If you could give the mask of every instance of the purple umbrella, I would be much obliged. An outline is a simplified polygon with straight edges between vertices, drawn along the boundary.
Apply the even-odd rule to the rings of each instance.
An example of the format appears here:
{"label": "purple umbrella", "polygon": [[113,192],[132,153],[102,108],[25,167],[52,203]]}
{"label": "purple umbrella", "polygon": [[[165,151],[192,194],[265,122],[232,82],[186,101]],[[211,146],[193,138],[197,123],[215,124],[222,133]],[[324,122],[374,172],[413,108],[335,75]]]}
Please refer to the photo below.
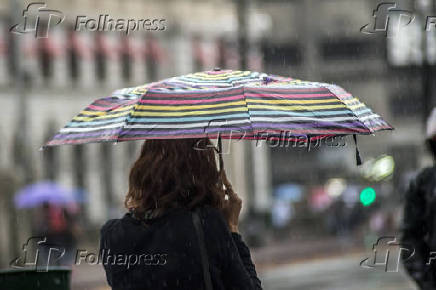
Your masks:
{"label": "purple umbrella", "polygon": [[62,187],[55,183],[50,181],[41,181],[41,182],[26,186],[19,191],[15,196],[14,200],[16,208],[30,208],[38,206],[44,203],[49,203],[57,205],[64,205],[73,204],[80,201],[76,195],[75,191]]}

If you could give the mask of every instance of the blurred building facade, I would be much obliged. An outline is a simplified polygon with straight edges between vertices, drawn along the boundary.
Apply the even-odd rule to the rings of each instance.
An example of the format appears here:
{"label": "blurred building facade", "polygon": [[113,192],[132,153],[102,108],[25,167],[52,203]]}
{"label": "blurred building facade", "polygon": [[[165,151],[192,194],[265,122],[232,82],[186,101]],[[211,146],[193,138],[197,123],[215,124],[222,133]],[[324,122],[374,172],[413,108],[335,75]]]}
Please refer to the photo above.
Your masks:
{"label": "blurred building facade", "polygon": [[[3,229],[5,233],[19,232],[20,237],[5,235],[1,242],[3,249],[18,247],[19,243],[12,245],[13,241],[27,239],[30,230],[26,214],[13,209],[12,197],[17,188],[25,184],[44,179],[54,180],[65,186],[83,189],[86,201],[83,205],[83,219],[88,229],[97,229],[106,219],[120,216],[124,212],[123,203],[128,184],[128,173],[142,142],[121,143],[117,145],[107,144],[94,144],[48,148],[43,151],[37,150],[75,115],[93,100],[104,96],[121,87],[135,86],[169,77],[217,67],[237,69],[239,60],[236,42],[237,20],[234,3],[225,1],[161,1],[131,1],[123,3],[116,1],[46,1],[47,7],[61,11],[66,18],[58,26],[50,27],[48,38],[35,38],[35,33],[11,34],[9,28],[23,20],[21,11],[31,4],[24,1],[1,1],[0,6],[0,85],[2,89],[0,96],[0,106],[7,109],[1,118],[2,122],[0,133],[3,141],[0,147],[0,167],[14,174],[18,180],[16,188],[3,195],[1,202],[5,219]],[[121,32],[72,31],[78,14],[97,20],[102,14],[114,19],[162,19],[165,27],[162,31],[135,31],[127,35]],[[224,156],[227,169],[234,186],[243,199],[248,200],[249,177],[245,174],[247,165],[247,144],[237,142],[225,145],[230,153]],[[248,57],[250,68],[261,70],[262,57],[259,50],[253,50]],[[260,197],[267,198],[268,183],[263,181]],[[15,228],[18,215],[20,228]],[[258,207],[267,208],[262,203]],[[256,159],[263,164],[264,160]]]}
{"label": "blurred building facade", "polygon": [[[403,194],[410,178],[419,168],[431,164],[432,158],[426,151],[424,146],[425,132],[425,121],[430,109],[436,105],[436,92],[433,81],[426,81],[429,77],[434,80],[435,63],[433,54],[436,50],[433,39],[434,31],[425,33],[425,20],[427,16],[436,15],[436,1],[395,1],[398,9],[413,11],[415,18],[413,23],[408,27],[401,23],[401,32],[395,37],[386,37],[387,31],[370,34],[361,33],[361,29],[365,24],[374,25],[377,7],[383,1],[325,1],[309,0],[305,1],[274,1],[270,3],[262,2],[257,8],[273,16],[271,31],[261,44],[266,71],[295,76],[299,78],[338,84],[366,103],[396,128],[394,132],[383,132],[373,136],[363,136],[358,138],[358,145],[364,162],[387,154],[392,156],[395,163],[394,175],[385,180],[376,182],[369,180],[363,176],[365,171],[355,165],[355,147],[352,137],[347,137],[341,146],[323,147],[307,152],[306,148],[271,148],[272,182],[274,188],[291,183],[304,187],[305,194],[300,203],[307,202],[313,197],[317,197],[317,190],[336,178],[344,180],[349,188],[355,190],[353,202],[359,203],[359,191],[369,185],[380,188],[380,194],[387,200],[380,205],[388,210],[400,207]],[[301,210],[303,227],[307,227],[307,208]],[[392,17],[388,29],[397,29],[391,25],[396,23]],[[428,58],[425,58],[426,37],[428,39],[427,48]],[[340,199],[347,199],[345,193],[350,191],[343,191],[344,195]],[[422,9],[423,2],[427,3],[426,9]],[[332,202],[339,199],[334,197]]]}
{"label": "blurred building facade", "polygon": [[[48,38],[35,38],[33,33],[18,35],[10,34],[9,29],[12,25],[10,6],[14,3],[2,2],[1,16],[2,48],[0,60],[2,64],[0,83],[3,89],[0,99],[3,107],[10,109],[2,116],[3,128],[12,128],[1,132],[4,142],[1,148],[1,167],[13,169],[20,162],[26,162],[25,171],[31,180],[52,179],[69,186],[84,188],[89,194],[88,214],[91,222],[98,224],[108,217],[117,215],[121,209],[123,196],[127,188],[127,175],[131,164],[138,152],[139,142],[117,146],[96,144],[50,148],[41,152],[37,149],[80,110],[94,99],[104,96],[121,87],[134,86],[172,76],[189,73],[196,70],[207,70],[219,66],[237,69],[238,63],[234,34],[237,28],[235,21],[233,3],[216,1],[201,3],[194,1],[131,1],[122,4],[118,1],[91,2],[81,1],[46,1],[47,7],[64,12],[65,19],[62,23],[50,29]],[[78,14],[97,19],[102,14],[114,19],[163,19],[165,28],[161,31],[136,31],[126,36],[123,32],[72,31]],[[15,158],[13,152],[17,151],[17,134],[13,132],[21,129],[27,127],[26,144],[28,153],[25,161]],[[235,173],[232,178],[244,196],[244,178],[239,172],[245,171],[238,167],[242,162],[234,162],[228,157],[229,172]],[[17,66],[15,59],[19,61],[21,71],[25,72],[27,80],[21,91],[15,89],[16,77],[13,73]],[[19,101],[20,94],[25,96],[25,108]],[[257,57],[257,63],[261,63],[261,55],[252,56],[251,60]],[[24,9],[28,3],[23,2],[18,6]],[[14,51],[14,46],[19,43],[19,52]],[[19,114],[26,115],[25,124]],[[216,22],[207,20],[216,17]]]}

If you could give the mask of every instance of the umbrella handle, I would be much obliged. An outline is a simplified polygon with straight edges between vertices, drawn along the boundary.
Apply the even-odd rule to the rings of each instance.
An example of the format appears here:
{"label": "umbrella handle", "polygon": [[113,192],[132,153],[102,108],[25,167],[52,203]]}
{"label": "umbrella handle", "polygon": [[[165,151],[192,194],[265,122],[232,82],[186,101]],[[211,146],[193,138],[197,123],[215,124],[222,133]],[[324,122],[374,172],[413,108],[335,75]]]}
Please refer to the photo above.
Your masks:
{"label": "umbrella handle", "polygon": [[216,150],[218,154],[219,158],[219,172],[222,182],[225,187],[225,194],[230,195],[236,194],[233,190],[232,186],[228,179],[225,171],[224,164],[222,156],[222,142],[221,135],[219,135],[218,138],[218,149]]}

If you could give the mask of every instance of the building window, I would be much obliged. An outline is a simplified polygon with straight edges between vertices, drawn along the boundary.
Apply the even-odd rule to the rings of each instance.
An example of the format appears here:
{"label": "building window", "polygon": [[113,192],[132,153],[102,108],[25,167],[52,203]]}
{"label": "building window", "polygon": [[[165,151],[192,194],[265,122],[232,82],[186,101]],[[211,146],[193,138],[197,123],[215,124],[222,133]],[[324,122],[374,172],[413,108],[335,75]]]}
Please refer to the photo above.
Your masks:
{"label": "building window", "polygon": [[81,71],[80,62],[81,55],[80,44],[76,32],[72,30],[68,30],[67,40],[67,44],[68,42],[67,49],[67,60],[69,69],[69,73],[72,83],[75,84],[77,83],[80,77],[80,69]]}
{"label": "building window", "polygon": [[99,82],[104,82],[107,78],[107,60],[109,51],[103,34],[102,33],[98,33],[96,34],[95,43],[94,55],[95,59],[95,69],[96,77]]}
{"label": "building window", "polygon": [[302,63],[302,54],[301,49],[298,44],[290,43],[280,44],[272,43],[264,41],[261,45],[262,52],[264,61],[265,64],[270,65],[298,65]]}
{"label": "building window", "polygon": [[326,38],[320,42],[320,54],[322,58],[327,61],[336,60],[363,59],[369,57],[373,57],[379,55],[380,52],[377,52],[377,47],[376,43],[372,42],[367,39],[355,38]]}
{"label": "building window", "polygon": [[132,50],[129,39],[125,34],[122,38],[121,43],[121,61],[122,77],[124,82],[128,82],[131,80],[132,74]]}

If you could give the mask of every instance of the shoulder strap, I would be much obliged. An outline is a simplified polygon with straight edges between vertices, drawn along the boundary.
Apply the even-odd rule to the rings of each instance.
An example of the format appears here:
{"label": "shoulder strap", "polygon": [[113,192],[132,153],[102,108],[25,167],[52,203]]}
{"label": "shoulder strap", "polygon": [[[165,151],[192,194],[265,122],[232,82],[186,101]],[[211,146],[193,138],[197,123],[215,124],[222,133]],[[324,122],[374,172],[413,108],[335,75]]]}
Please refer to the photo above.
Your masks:
{"label": "shoulder strap", "polygon": [[192,219],[197,236],[200,248],[200,252],[202,261],[203,273],[206,289],[207,290],[213,290],[211,278],[210,273],[208,256],[205,244],[204,235],[199,215],[197,209],[196,210],[192,212]]}

